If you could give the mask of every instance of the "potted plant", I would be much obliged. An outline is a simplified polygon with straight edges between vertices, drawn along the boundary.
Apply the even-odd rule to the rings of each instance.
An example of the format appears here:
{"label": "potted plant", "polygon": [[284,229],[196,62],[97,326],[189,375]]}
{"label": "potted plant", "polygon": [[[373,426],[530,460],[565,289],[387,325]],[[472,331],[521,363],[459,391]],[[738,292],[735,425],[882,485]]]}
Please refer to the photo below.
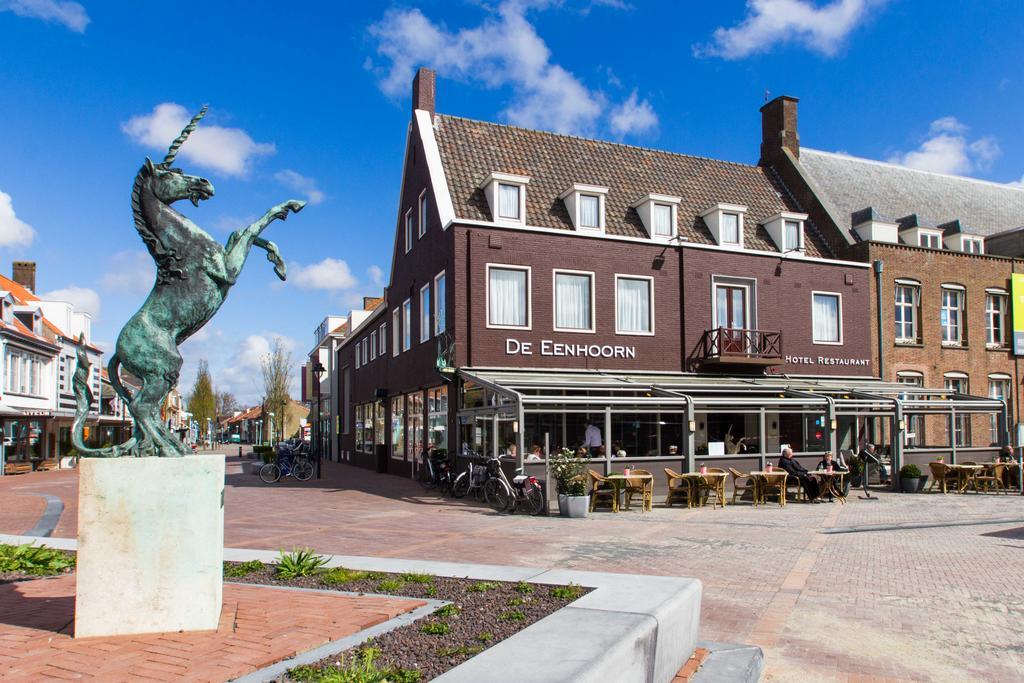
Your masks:
{"label": "potted plant", "polygon": [[847,459],[847,463],[849,470],[849,477],[847,478],[851,487],[856,488],[862,486],[863,461],[859,456],[853,455]]}
{"label": "potted plant", "polygon": [[900,468],[900,483],[901,491],[905,493],[913,493],[918,491],[921,483],[921,472],[917,465],[910,463]]}
{"label": "potted plant", "polygon": [[578,457],[572,449],[564,448],[559,452],[549,455],[549,468],[551,475],[555,480],[558,497],[560,515],[571,518],[586,517],[589,507],[589,495],[587,494],[585,477],[587,469],[585,460]]}

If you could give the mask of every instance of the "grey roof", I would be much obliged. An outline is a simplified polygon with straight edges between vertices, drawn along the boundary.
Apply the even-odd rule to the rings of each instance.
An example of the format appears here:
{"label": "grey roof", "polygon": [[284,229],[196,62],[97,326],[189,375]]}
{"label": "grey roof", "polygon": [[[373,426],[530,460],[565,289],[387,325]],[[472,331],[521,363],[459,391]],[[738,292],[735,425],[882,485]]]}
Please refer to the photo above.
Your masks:
{"label": "grey roof", "polygon": [[800,148],[800,164],[824,196],[821,197],[843,229],[851,231],[851,214],[871,207],[875,214],[892,222],[915,213],[922,225],[942,226],[958,219],[962,230],[973,234],[988,235],[1024,225],[1024,188],[969,178],[917,170],[891,164],[805,148]]}
{"label": "grey roof", "polygon": [[[783,211],[803,212],[771,170],[760,167],[478,121],[440,114],[435,117],[435,134],[456,215],[460,218],[488,221],[491,215],[479,183],[493,171],[530,176],[526,199],[527,224],[570,231],[574,229],[560,195],[575,182],[609,187],[606,199],[606,226],[607,234],[646,238],[646,233],[632,202],[651,192],[681,197],[678,232],[693,243],[714,244],[714,238],[699,214],[718,202],[748,206],[744,243],[749,248],[771,251],[778,250],[761,221]],[[808,221],[805,242],[809,256],[830,257],[829,251],[812,221]]]}

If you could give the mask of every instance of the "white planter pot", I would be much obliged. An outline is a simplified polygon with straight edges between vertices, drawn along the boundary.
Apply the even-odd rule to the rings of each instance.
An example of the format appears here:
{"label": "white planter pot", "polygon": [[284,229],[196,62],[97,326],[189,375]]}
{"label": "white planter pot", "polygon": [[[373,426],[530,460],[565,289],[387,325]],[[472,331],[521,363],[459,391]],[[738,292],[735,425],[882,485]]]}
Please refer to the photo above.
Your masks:
{"label": "white planter pot", "polygon": [[561,516],[571,518],[582,518],[587,516],[589,509],[589,504],[590,500],[589,495],[579,496],[560,495],[559,496],[559,511]]}

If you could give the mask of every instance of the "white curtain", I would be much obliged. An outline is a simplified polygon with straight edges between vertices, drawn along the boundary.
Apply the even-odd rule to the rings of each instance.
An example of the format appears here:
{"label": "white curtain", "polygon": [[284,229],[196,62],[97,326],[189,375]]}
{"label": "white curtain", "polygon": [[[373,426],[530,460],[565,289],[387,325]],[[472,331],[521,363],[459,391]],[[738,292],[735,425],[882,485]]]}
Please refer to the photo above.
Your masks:
{"label": "white curtain", "polygon": [[599,198],[595,196],[585,195],[580,195],[579,200],[580,226],[591,228],[600,228],[599,217]]}
{"label": "white curtain", "polygon": [[499,216],[503,218],[519,219],[519,195],[520,187],[513,185],[499,184]]}
{"label": "white curtain", "polygon": [[836,342],[840,341],[839,328],[839,298],[831,295],[816,295],[813,300],[813,326],[814,342]]}
{"label": "white curtain", "polygon": [[784,251],[788,251],[798,249],[800,248],[800,227],[798,222],[790,221],[786,221],[784,224]]}
{"label": "white curtain", "polygon": [[490,272],[489,293],[489,319],[491,325],[516,326],[527,326],[527,305],[526,286],[527,272],[520,270],[516,270],[492,268]]}
{"label": "white curtain", "polygon": [[660,204],[653,205],[653,226],[655,235],[668,236],[672,236],[671,213],[671,206]]}
{"label": "white curtain", "polygon": [[649,280],[625,279],[618,279],[617,284],[617,326],[620,331],[627,332],[651,332],[650,284]]}
{"label": "white curtain", "polygon": [[723,213],[721,219],[722,231],[721,238],[723,243],[735,244],[739,244],[739,219],[737,214]]}
{"label": "white curtain", "polygon": [[590,276],[558,273],[556,277],[556,319],[555,326],[562,329],[582,329],[587,330],[591,328],[591,281]]}

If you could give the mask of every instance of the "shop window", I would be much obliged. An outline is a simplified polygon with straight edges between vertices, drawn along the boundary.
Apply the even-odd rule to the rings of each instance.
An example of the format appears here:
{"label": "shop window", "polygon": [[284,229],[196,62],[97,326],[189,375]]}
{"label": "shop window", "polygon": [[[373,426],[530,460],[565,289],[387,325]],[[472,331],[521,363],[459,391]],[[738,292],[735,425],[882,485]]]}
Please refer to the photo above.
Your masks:
{"label": "shop window", "polygon": [[554,271],[554,314],[555,320],[554,327],[555,331],[594,332],[593,274],[573,271]]}
{"label": "shop window", "polygon": [[407,411],[407,433],[408,457],[418,462],[424,449],[424,410],[422,393],[418,392],[405,395]]}
{"label": "shop window", "polygon": [[499,328],[529,329],[531,325],[530,296],[530,269],[526,267],[497,266],[488,264],[487,269],[488,284],[487,288],[488,316],[488,326]]}
{"label": "shop window", "polygon": [[428,390],[428,444],[431,449],[447,451],[448,445],[448,387],[444,386]]}
{"label": "shop window", "polygon": [[653,279],[647,277],[616,275],[616,333],[621,334],[629,334],[648,335],[653,334],[654,328]]}
{"label": "shop window", "polygon": [[374,441],[376,445],[383,445],[385,442],[385,405],[383,401],[378,401],[373,404],[374,416]]}
{"label": "shop window", "polygon": [[405,415],[404,396],[396,396],[391,399],[391,457],[397,459],[405,459]]}
{"label": "shop window", "polygon": [[842,315],[841,296],[835,293],[821,292],[813,292],[812,300],[813,342],[817,344],[842,344]]}

